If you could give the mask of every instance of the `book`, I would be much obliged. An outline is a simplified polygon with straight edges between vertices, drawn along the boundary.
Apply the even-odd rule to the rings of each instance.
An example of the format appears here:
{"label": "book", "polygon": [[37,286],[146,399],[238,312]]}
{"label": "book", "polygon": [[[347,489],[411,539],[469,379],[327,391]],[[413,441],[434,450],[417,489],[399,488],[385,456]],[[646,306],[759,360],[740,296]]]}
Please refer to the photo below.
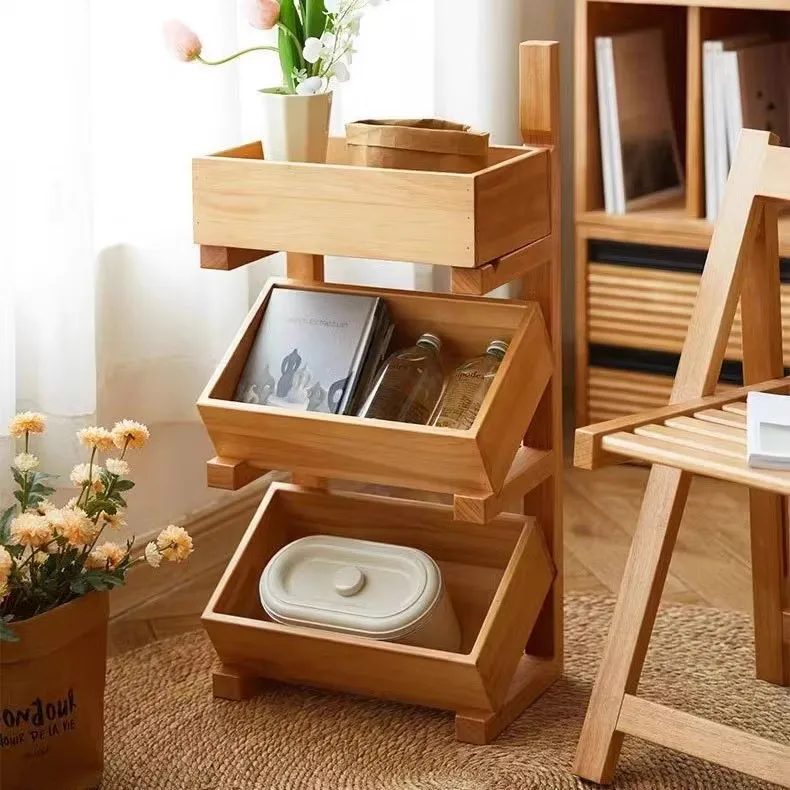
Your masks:
{"label": "book", "polygon": [[756,392],[749,392],[747,398],[747,462],[751,467],[774,469],[790,469],[790,396]]}
{"label": "book", "polygon": [[786,145],[790,137],[790,91],[787,86],[790,75],[790,41],[771,41],[720,53],[717,57],[721,68],[729,160],[732,161],[740,132],[742,128],[766,130],[776,133],[782,143]]}
{"label": "book", "polygon": [[346,414],[354,399],[372,345],[378,353],[379,334],[391,331],[389,311],[382,299],[376,297],[274,287],[272,291],[235,393],[235,400],[287,409]]}
{"label": "book", "polygon": [[596,38],[596,55],[601,54],[601,72],[599,76],[599,113],[602,125],[602,165],[605,191],[608,178],[614,198],[610,203],[614,213],[621,213],[653,204],[683,193],[683,176],[671,108],[662,30],[656,28]]}
{"label": "book", "polygon": [[731,158],[728,147],[724,97],[725,92],[724,79],[720,65],[719,53],[754,45],[766,41],[769,35],[760,33],[749,33],[716,40],[703,41],[703,119],[706,216],[709,221],[715,220],[727,178]]}

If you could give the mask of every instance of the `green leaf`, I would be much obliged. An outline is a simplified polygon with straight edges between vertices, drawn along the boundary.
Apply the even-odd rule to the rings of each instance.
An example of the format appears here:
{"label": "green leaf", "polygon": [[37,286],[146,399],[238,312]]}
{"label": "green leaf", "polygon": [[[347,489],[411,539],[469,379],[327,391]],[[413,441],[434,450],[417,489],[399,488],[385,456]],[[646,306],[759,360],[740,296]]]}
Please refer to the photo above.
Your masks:
{"label": "green leaf", "polygon": [[18,486],[23,487],[25,486],[25,479],[23,475],[16,467],[12,466],[11,469],[13,477]]}
{"label": "green leaf", "polygon": [[9,623],[12,616],[7,616],[5,617],[0,617],[0,642],[14,642],[19,641],[18,637],[10,630]]}
{"label": "green leaf", "polygon": [[282,0],[280,7],[280,22],[282,26],[278,32],[278,45],[279,55],[285,86],[291,94],[295,92],[295,86],[293,76],[295,70],[303,64],[302,53],[294,40],[283,27],[292,32],[297,40],[303,44],[305,37],[301,22],[293,0]]}
{"label": "green leaf", "polygon": [[44,496],[49,496],[55,492],[55,488],[38,483],[35,483],[30,490],[32,494],[33,493],[40,494]]}
{"label": "green leaf", "polygon": [[305,38],[312,37],[320,38],[326,28],[327,18],[324,7],[324,0],[305,0]]}
{"label": "green leaf", "polygon": [[14,491],[14,496],[20,504],[24,506],[25,502],[23,494],[21,491]]}
{"label": "green leaf", "polygon": [[131,490],[136,485],[133,481],[126,479],[118,479],[113,488],[113,492],[121,492]]}
{"label": "green leaf", "polygon": [[5,544],[10,542],[10,525],[16,510],[16,506],[12,505],[4,511],[0,516],[0,544]]}

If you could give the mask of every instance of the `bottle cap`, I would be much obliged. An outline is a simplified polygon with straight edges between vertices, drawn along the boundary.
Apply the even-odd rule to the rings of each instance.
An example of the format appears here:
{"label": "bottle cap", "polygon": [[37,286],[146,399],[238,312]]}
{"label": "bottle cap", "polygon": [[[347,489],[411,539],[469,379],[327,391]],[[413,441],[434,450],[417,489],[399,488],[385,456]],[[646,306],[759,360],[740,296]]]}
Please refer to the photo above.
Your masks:
{"label": "bottle cap", "polygon": [[491,340],[487,348],[486,353],[492,353],[499,357],[500,359],[504,357],[509,347],[509,343],[507,341],[499,340]]}
{"label": "bottle cap", "polygon": [[437,335],[429,333],[423,333],[417,341],[417,345],[431,347],[437,352],[439,352],[441,348],[441,340]]}

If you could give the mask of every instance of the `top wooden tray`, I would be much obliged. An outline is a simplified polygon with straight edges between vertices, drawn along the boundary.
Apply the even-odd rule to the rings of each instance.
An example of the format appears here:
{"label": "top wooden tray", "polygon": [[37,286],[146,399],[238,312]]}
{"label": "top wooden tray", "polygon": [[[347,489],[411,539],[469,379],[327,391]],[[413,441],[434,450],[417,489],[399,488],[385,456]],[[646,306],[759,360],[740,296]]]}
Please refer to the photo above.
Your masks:
{"label": "top wooden tray", "polygon": [[408,261],[468,268],[481,266],[537,241],[550,233],[549,155],[546,149],[491,146],[488,167],[471,174],[398,170],[352,166],[348,164],[345,138],[331,138],[326,164],[265,162],[260,141],[193,160],[194,241],[203,246],[266,251],[282,251]]}

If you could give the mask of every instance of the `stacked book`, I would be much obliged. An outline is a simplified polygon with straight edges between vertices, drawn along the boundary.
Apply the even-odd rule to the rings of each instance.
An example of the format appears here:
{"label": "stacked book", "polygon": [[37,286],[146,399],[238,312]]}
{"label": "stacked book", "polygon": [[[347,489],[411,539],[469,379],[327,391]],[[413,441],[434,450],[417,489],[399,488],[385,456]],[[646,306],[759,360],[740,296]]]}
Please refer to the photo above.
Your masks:
{"label": "stacked book", "polygon": [[623,214],[629,210],[643,208],[681,194],[683,190],[683,177],[670,99],[662,30],[656,28],[595,38],[595,51],[602,169],[605,208],[608,213]]}
{"label": "stacked book", "polygon": [[773,41],[767,34],[745,34],[722,39],[705,41],[703,45],[703,105],[706,201],[706,215],[709,220],[715,221],[740,131],[745,128],[775,131],[783,145],[790,139],[790,41]]}
{"label": "stacked book", "polygon": [[382,298],[359,295],[327,293],[281,288],[273,288],[235,394],[237,401],[296,410],[355,415],[389,346],[394,326],[388,307]]}

